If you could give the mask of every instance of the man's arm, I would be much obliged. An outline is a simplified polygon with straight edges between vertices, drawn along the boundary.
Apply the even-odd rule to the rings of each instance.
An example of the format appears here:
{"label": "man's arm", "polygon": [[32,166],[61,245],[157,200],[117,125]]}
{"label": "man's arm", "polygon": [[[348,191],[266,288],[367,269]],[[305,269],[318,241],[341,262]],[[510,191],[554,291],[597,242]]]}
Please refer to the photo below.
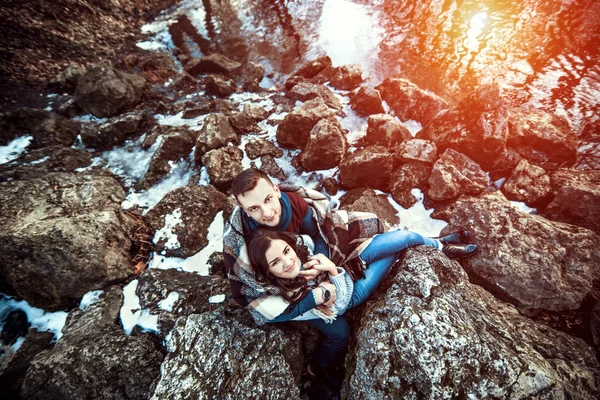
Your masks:
{"label": "man's arm", "polygon": [[314,253],[317,254],[318,253],[322,254],[327,257],[329,257],[329,252],[327,244],[321,235],[316,221],[313,218],[313,210],[309,207],[307,212],[302,221],[302,229],[300,233],[304,233],[308,234],[312,238],[315,245]]}

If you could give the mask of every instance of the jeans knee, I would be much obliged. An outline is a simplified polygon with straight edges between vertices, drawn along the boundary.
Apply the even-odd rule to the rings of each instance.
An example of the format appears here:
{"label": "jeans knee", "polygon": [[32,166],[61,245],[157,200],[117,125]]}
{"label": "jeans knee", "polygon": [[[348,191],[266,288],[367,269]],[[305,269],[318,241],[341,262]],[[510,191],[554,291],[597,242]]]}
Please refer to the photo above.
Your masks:
{"label": "jeans knee", "polygon": [[331,345],[338,347],[344,346],[348,344],[350,336],[350,330],[348,325],[344,326],[345,327],[340,327],[333,332],[327,333],[326,341]]}

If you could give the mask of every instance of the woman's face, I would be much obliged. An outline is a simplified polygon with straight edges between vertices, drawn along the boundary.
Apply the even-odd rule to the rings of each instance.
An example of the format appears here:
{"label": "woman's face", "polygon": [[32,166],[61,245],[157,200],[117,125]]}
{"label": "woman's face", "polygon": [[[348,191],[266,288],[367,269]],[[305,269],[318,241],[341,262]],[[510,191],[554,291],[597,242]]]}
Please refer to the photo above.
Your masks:
{"label": "woman's face", "polygon": [[297,277],[299,273],[301,264],[299,259],[296,253],[288,243],[280,239],[275,239],[270,242],[270,245],[265,254],[269,269],[272,274],[279,278],[292,279]]}

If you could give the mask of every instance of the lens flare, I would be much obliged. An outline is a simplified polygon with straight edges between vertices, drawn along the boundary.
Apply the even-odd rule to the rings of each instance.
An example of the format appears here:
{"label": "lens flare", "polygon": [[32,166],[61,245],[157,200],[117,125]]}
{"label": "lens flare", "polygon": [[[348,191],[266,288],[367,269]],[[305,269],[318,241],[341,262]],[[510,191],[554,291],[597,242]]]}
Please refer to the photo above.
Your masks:
{"label": "lens flare", "polygon": [[486,25],[488,16],[486,12],[480,12],[472,16],[469,24],[469,28],[467,32],[467,37],[465,40],[465,45],[470,51],[477,52],[479,48],[479,42],[478,37],[482,34],[483,30]]}

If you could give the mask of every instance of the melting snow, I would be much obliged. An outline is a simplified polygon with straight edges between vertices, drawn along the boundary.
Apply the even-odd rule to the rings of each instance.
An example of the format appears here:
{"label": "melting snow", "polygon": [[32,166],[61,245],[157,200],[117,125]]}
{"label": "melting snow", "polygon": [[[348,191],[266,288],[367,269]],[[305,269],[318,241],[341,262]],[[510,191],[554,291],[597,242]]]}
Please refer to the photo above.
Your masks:
{"label": "melting snow", "polygon": [[4,164],[17,158],[23,153],[30,144],[33,138],[33,137],[28,135],[21,137],[15,139],[5,146],[0,146],[0,164]]}

